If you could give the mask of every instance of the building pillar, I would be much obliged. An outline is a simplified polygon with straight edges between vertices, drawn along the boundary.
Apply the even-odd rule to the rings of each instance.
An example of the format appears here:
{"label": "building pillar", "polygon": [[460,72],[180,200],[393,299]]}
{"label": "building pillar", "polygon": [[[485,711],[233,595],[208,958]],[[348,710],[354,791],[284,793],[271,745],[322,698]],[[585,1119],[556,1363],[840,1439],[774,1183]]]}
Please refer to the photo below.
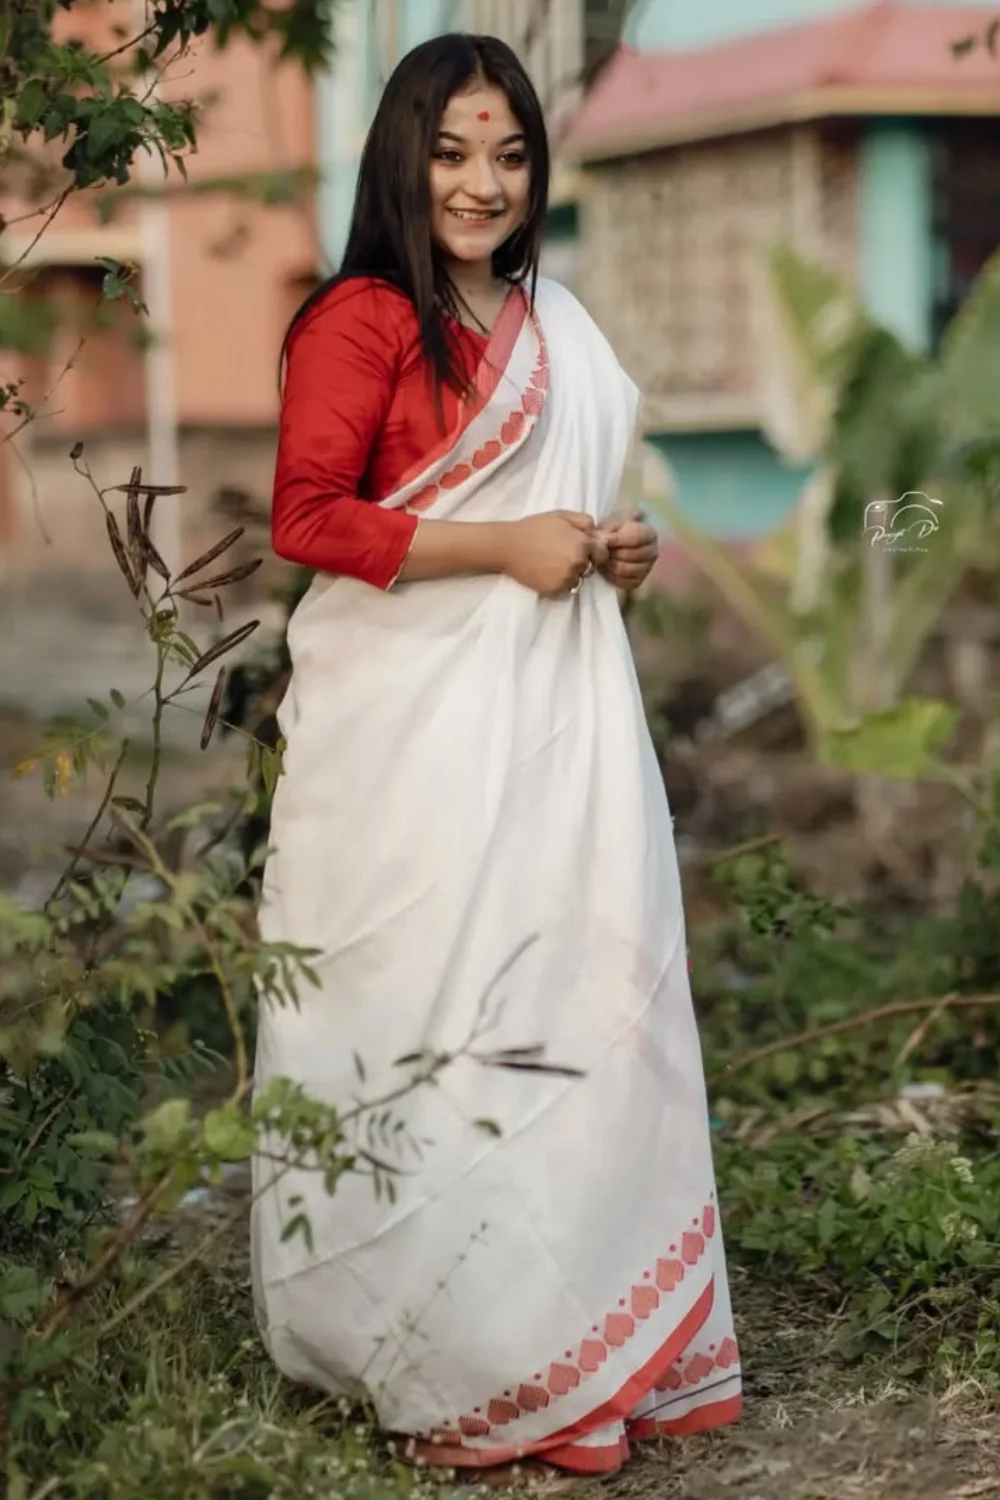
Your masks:
{"label": "building pillar", "polygon": [[868,123],[861,145],[859,290],[868,313],[894,333],[908,348],[927,353],[931,348],[934,281],[932,146],[925,127],[921,122],[885,120]]}

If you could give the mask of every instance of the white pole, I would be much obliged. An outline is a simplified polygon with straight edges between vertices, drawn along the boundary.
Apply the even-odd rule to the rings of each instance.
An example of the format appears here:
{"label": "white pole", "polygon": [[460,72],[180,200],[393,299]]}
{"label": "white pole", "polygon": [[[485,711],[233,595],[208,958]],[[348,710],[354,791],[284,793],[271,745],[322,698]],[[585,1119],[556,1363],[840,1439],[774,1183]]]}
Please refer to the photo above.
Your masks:
{"label": "white pole", "polygon": [[[157,485],[176,485],[179,481],[178,433],[172,341],[172,313],[170,275],[169,209],[163,197],[142,200],[143,270],[143,296],[148,309],[151,338],[145,356],[147,415],[148,481]],[[183,567],[181,496],[167,496],[158,498],[154,507],[154,542],[172,572]]]}
{"label": "white pole", "polygon": [[[179,453],[173,341],[169,207],[163,194],[140,198],[141,237],[143,250],[142,295],[148,310],[148,329],[150,336],[145,355],[148,466],[143,478],[152,484],[173,486],[179,483]],[[182,497],[161,497],[154,505],[153,541],[173,573],[183,567]],[[143,188],[163,189],[164,179],[158,157],[140,151],[137,161],[139,182]],[[140,30],[146,25],[146,0],[137,0],[137,18]]]}

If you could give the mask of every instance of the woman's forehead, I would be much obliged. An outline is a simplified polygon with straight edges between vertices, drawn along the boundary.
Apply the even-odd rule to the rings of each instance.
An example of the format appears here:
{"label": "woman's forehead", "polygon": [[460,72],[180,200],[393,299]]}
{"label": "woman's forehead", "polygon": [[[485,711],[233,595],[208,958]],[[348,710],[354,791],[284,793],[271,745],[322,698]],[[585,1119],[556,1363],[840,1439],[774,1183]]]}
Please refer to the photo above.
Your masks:
{"label": "woman's forehead", "polygon": [[502,90],[493,85],[481,84],[467,92],[455,95],[449,100],[442,117],[442,128],[463,134],[463,127],[482,132],[495,130],[499,135],[507,134],[519,128],[506,96]]}

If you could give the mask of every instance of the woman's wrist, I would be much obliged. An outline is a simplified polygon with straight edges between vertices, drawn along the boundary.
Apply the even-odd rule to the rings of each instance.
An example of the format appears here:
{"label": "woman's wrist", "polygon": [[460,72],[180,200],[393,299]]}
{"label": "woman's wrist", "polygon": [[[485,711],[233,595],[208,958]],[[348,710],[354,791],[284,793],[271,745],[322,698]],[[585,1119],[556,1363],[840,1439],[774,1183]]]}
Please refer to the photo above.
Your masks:
{"label": "woman's wrist", "polygon": [[491,523],[480,523],[482,530],[482,572],[507,575],[511,568],[512,554],[517,532],[517,522],[495,522]]}

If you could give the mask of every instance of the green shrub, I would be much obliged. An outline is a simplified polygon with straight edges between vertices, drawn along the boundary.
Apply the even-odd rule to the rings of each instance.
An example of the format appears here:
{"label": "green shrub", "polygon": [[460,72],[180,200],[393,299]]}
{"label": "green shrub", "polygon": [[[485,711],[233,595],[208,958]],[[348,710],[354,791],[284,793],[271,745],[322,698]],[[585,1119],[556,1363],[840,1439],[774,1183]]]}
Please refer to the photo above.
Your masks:
{"label": "green shrub", "polygon": [[987,1345],[993,1352],[989,1378],[1000,1389],[1000,1299],[997,1295],[997,1256],[1000,1243],[1000,1161],[995,1154],[966,1156],[955,1141],[912,1135],[902,1144],[843,1135],[828,1145],[794,1132],[755,1152],[734,1143],[720,1149],[720,1173],[730,1250],[741,1260],[774,1275],[812,1285],[833,1307],[848,1299],[840,1346],[849,1356],[889,1349],[898,1356],[893,1367],[897,1375],[913,1374],[935,1364],[956,1340]]}

